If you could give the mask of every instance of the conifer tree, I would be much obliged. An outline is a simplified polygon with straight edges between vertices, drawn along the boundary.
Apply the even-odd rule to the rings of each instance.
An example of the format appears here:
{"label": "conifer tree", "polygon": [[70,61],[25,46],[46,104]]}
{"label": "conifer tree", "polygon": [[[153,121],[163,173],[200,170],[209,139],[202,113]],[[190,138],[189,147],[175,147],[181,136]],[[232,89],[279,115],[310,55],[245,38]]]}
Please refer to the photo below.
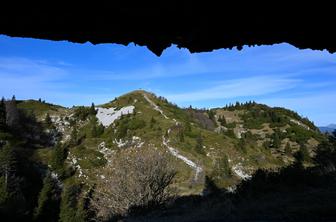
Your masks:
{"label": "conifer tree", "polygon": [[54,170],[58,173],[62,173],[63,171],[63,169],[64,161],[66,157],[66,151],[62,145],[58,144],[57,144],[54,149],[52,153],[51,161],[50,164],[53,170]]}
{"label": "conifer tree", "polygon": [[273,148],[280,148],[281,142],[279,135],[279,134],[278,132],[274,132],[272,135],[272,144]]}
{"label": "conifer tree", "polygon": [[13,96],[13,99],[5,104],[6,104],[6,122],[7,126],[14,130],[19,128],[19,124],[20,120],[19,112],[16,105],[15,96]]}
{"label": "conifer tree", "polygon": [[0,150],[0,212],[2,211],[1,207],[2,208],[6,209],[6,203],[11,200],[16,192],[19,193],[19,189],[18,191],[17,188],[19,185],[18,181],[17,181],[15,176],[16,168],[16,162],[12,146],[9,144],[4,145]]}
{"label": "conifer tree", "polygon": [[4,183],[7,188],[9,183],[10,178],[15,172],[15,158],[13,150],[13,148],[10,144],[6,144],[0,151],[0,173],[4,178]]}
{"label": "conifer tree", "polygon": [[102,123],[100,123],[97,128],[97,136],[99,136],[103,134],[105,129],[105,128]]}
{"label": "conifer tree", "polygon": [[208,113],[209,119],[210,119],[215,122],[215,112],[213,110],[209,109],[207,113]]}
{"label": "conifer tree", "polygon": [[51,125],[52,127],[52,121],[50,116],[49,113],[47,113],[45,118],[45,122],[46,126],[50,127]]}
{"label": "conifer tree", "polygon": [[90,109],[90,114],[92,115],[96,115],[97,113],[97,111],[96,111],[94,103],[92,103]]}
{"label": "conifer tree", "polygon": [[4,98],[2,98],[0,104],[0,131],[5,130],[6,126],[6,111],[5,102]]}
{"label": "conifer tree", "polygon": [[4,205],[9,198],[10,195],[9,194],[7,187],[5,176],[0,176],[0,208]]}
{"label": "conifer tree", "polygon": [[56,184],[53,178],[52,178],[50,174],[49,174],[44,178],[43,182],[43,186],[42,189],[39,194],[38,201],[38,205],[34,213],[34,220],[37,221],[56,221],[55,218],[58,214],[58,194]]}
{"label": "conifer tree", "polygon": [[218,119],[218,120],[222,126],[225,126],[226,124],[226,120],[224,116],[220,116]]}
{"label": "conifer tree", "polygon": [[195,151],[200,154],[204,154],[203,145],[203,139],[201,133],[197,136],[196,141]]}
{"label": "conifer tree", "polygon": [[79,202],[80,198],[79,199],[80,191],[81,191],[79,186],[77,185],[72,185],[64,189],[62,196],[60,208],[60,217],[59,221],[62,222],[67,222],[71,221],[82,222],[86,221],[87,215],[83,205]]}
{"label": "conifer tree", "polygon": [[299,149],[300,157],[301,155],[303,161],[309,161],[310,159],[310,157],[306,144],[302,143],[300,145],[300,151]]}

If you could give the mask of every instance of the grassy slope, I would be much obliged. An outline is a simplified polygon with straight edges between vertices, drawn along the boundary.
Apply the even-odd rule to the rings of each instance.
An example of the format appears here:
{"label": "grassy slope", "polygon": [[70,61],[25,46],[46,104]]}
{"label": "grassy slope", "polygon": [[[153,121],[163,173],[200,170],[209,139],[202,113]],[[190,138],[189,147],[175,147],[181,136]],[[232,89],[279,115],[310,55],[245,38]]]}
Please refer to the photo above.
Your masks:
{"label": "grassy slope", "polygon": [[[123,139],[130,139],[134,136],[140,137],[145,145],[167,150],[162,144],[162,136],[166,135],[167,130],[171,127],[170,145],[179,150],[181,154],[202,166],[206,175],[211,175],[216,160],[225,155],[230,159],[230,166],[241,163],[247,171],[253,171],[259,168],[274,169],[290,164],[287,160],[293,159],[291,155],[284,154],[281,150],[277,151],[266,149],[261,145],[276,129],[285,130],[289,129],[295,141],[291,141],[292,148],[298,144],[294,137],[300,136],[305,140],[315,138],[311,145],[324,139],[316,130],[314,125],[307,120],[302,118],[293,112],[280,108],[272,108],[262,105],[257,105],[250,107],[237,107],[229,109],[214,109],[217,117],[221,115],[229,117],[227,123],[235,123],[228,126],[235,128],[242,124],[244,129],[257,136],[256,142],[248,142],[243,150],[239,147],[240,141],[237,137],[215,132],[204,128],[185,111],[152,94],[142,91],[134,91],[100,106],[105,108],[114,107],[119,108],[130,105],[135,105],[135,114],[118,120],[111,126],[106,129],[103,134],[96,138],[88,136],[92,123],[88,120],[77,125],[79,132],[86,136],[79,145],[71,148],[69,152],[81,159],[78,164],[93,178],[96,171],[106,163],[101,153],[97,151],[98,144],[105,141],[108,148],[115,150],[119,149],[114,142],[123,124],[127,124],[128,131]],[[19,108],[32,110],[39,116],[43,116],[47,113],[54,115],[71,115],[74,109],[66,109],[62,107],[30,100],[18,103]],[[179,172],[177,180],[180,185],[179,187],[184,194],[200,191],[201,187],[197,185],[190,186],[195,173],[191,168],[177,158],[173,164],[178,168]],[[258,122],[251,121],[250,110],[272,110],[285,119],[285,124],[270,124],[267,119],[262,119]],[[217,181],[219,186],[226,187],[238,183],[239,179],[234,173],[232,177],[226,177]],[[163,110],[170,119],[166,119],[143,98],[144,93]],[[202,154],[195,149],[198,135],[202,136],[204,148]],[[38,150],[34,158],[44,160],[51,154],[43,150]],[[190,131],[184,133],[184,141],[179,140],[179,131],[190,124]],[[295,119],[310,127],[313,130],[308,130],[288,120]],[[282,147],[292,138],[283,138]],[[174,119],[180,123],[180,127],[175,127]],[[308,142],[308,148],[313,148]],[[155,123],[150,124],[153,118]]]}
{"label": "grassy slope", "polygon": [[23,101],[17,101],[17,107],[24,110],[31,111],[39,118],[45,117],[45,116],[48,112],[50,115],[54,114],[58,114],[65,112],[66,108],[61,106],[48,103],[45,103],[34,100],[27,100]]}

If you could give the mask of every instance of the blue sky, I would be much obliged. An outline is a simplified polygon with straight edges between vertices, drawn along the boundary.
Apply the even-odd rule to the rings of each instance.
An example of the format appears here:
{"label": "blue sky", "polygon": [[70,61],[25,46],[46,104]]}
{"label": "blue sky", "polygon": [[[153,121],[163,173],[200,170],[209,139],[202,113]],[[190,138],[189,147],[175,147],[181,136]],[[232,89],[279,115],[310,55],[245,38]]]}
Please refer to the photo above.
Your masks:
{"label": "blue sky", "polygon": [[49,102],[71,107],[73,105],[88,105],[92,102],[99,104],[107,102],[124,93],[137,89],[144,89],[165,97],[182,107],[191,105],[197,107],[221,107],[231,102],[252,100],[272,106],[279,106],[292,109],[314,121],[318,126],[336,122],[336,54],[331,54],[326,51],[299,50],[288,44],[280,44],[271,46],[245,47],[240,51],[223,49],[205,53],[192,54],[186,49],[179,49],[175,46],[168,48],[161,57],[157,57],[146,48],[130,44],[126,46],[114,44],[93,45],[89,43],[83,44],[78,44],[61,41],[56,42],[52,41],[0,36],[0,95],[10,98],[14,93],[18,99],[41,98]]}

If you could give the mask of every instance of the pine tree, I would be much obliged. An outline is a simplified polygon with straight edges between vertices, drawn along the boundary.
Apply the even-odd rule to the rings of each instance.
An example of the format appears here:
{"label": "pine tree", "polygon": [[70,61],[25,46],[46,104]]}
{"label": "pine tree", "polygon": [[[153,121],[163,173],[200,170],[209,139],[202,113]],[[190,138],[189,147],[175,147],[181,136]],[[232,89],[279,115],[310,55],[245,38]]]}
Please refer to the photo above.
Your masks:
{"label": "pine tree", "polygon": [[299,149],[300,157],[301,155],[303,161],[309,161],[310,159],[310,157],[306,144],[302,143],[300,145],[300,151]]}
{"label": "pine tree", "polygon": [[222,126],[225,126],[226,124],[226,120],[224,116],[220,116],[218,120]]}
{"label": "pine tree", "polygon": [[201,133],[200,133],[196,139],[196,142],[195,151],[200,154],[204,154],[205,153],[203,147],[203,139]]}
{"label": "pine tree", "polygon": [[[22,195],[20,191],[20,183],[17,179],[16,174],[15,176],[16,170],[16,161],[14,153],[13,148],[10,144],[7,144],[0,149],[0,214],[4,212],[7,214],[12,214],[12,209],[8,209],[7,203],[14,203],[14,210],[16,206],[17,208],[16,204],[20,205],[21,202],[19,200]],[[16,196],[16,200],[14,199]]]}
{"label": "pine tree", "polygon": [[19,112],[16,105],[15,96],[13,100],[6,103],[5,102],[6,106],[6,123],[10,128],[14,130],[19,128],[20,127],[19,125],[20,119]]}
{"label": "pine tree", "polygon": [[6,203],[10,196],[9,192],[8,192],[5,176],[0,176],[0,208]]}
{"label": "pine tree", "polygon": [[210,109],[209,111],[208,109],[208,113],[207,111],[209,118],[210,119],[215,122],[215,112],[214,111]]}
{"label": "pine tree", "polygon": [[272,135],[272,147],[277,149],[280,148],[281,142],[278,132],[274,132]]}
{"label": "pine tree", "polygon": [[4,98],[2,98],[0,104],[0,131],[5,130],[6,126],[6,111],[5,102]]}
{"label": "pine tree", "polygon": [[97,113],[97,111],[96,111],[94,103],[92,103],[90,109],[90,114],[92,115],[96,115]]}
{"label": "pine tree", "polygon": [[47,113],[45,118],[45,122],[46,126],[50,127],[51,125],[52,127],[52,121],[50,116],[49,113]]}
{"label": "pine tree", "polygon": [[15,172],[15,158],[13,150],[13,148],[10,144],[6,144],[0,151],[0,173],[4,178],[4,183],[7,188],[9,183],[10,178]]}
{"label": "pine tree", "polygon": [[62,145],[58,144],[57,144],[54,149],[52,153],[51,161],[50,164],[53,170],[54,170],[59,173],[63,173],[63,169],[64,161],[66,157],[66,151]]}
{"label": "pine tree", "polygon": [[104,132],[105,128],[102,123],[100,123],[97,128],[97,136],[101,136]]}
{"label": "pine tree", "polygon": [[80,200],[79,196],[81,191],[79,186],[77,185],[71,185],[64,190],[62,196],[60,208],[60,217],[59,221],[62,222],[76,221],[77,222],[86,221],[87,215],[86,211],[84,207],[79,200]]}
{"label": "pine tree", "polygon": [[49,173],[44,179],[43,181],[43,185],[42,189],[39,194],[38,201],[38,205],[34,213],[34,220],[37,221],[53,221],[53,219],[57,219],[54,217],[58,216],[58,211],[59,211],[57,206],[58,204],[58,194],[56,184],[54,180]]}
{"label": "pine tree", "polygon": [[90,121],[91,121],[90,123],[91,127],[90,132],[90,136],[94,138],[98,137],[104,133],[104,126],[100,123],[99,125],[98,123],[98,119],[96,117],[92,117]]}

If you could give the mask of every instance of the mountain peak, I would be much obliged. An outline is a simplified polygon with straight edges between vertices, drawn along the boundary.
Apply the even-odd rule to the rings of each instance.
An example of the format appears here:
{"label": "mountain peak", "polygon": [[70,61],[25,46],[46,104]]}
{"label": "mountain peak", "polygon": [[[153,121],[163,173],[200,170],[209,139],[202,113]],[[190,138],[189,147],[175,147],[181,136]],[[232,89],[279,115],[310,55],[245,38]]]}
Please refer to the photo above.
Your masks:
{"label": "mountain peak", "polygon": [[136,89],[138,90],[134,90],[127,93],[123,94],[124,97],[124,95],[135,94],[152,94],[154,93],[141,89]]}

